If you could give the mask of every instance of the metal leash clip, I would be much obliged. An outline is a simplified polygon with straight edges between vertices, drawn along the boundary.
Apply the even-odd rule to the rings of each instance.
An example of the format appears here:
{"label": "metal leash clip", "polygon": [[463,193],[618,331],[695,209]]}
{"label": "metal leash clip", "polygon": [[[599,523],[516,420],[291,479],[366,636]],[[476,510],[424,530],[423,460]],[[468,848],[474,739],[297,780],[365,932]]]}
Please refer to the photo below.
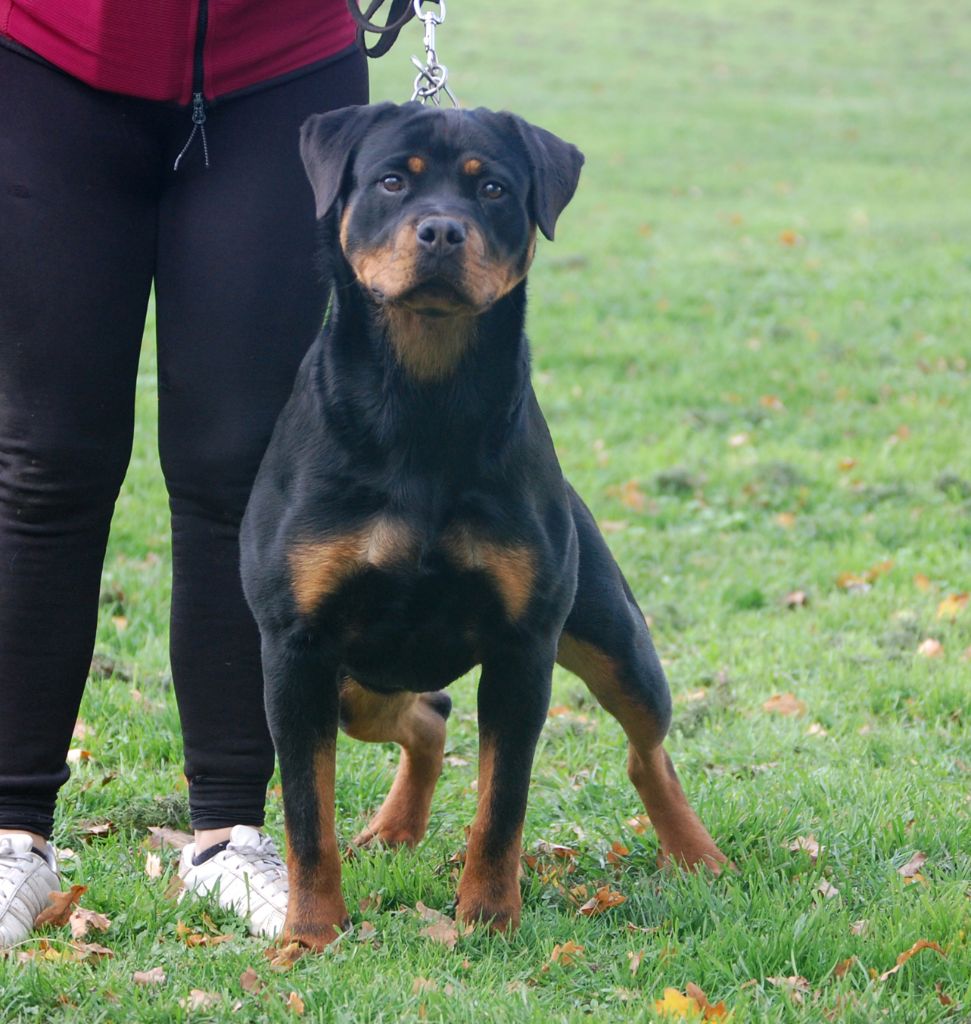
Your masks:
{"label": "metal leash clip", "polygon": [[431,102],[437,106],[441,106],[441,95],[443,91],[454,107],[458,107],[459,103],[447,85],[448,71],[447,67],[439,62],[435,46],[435,28],[444,22],[446,15],[446,7],[445,0],[437,0],[440,12],[422,11],[422,0],[414,0],[415,16],[424,23],[424,38],[425,60],[424,64],[417,56],[411,56],[412,63],[419,71],[414,80],[411,100],[423,103]]}

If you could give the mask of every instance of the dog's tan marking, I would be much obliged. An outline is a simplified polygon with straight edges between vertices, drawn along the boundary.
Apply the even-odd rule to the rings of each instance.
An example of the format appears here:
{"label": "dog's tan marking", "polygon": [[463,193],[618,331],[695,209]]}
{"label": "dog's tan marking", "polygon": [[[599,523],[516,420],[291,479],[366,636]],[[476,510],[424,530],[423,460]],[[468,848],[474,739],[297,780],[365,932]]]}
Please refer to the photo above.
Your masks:
{"label": "dog's tan marking", "polygon": [[292,589],[296,605],[301,614],[309,614],[338,589],[345,580],[367,567],[383,568],[406,561],[413,555],[415,540],[413,532],[403,523],[387,517],[378,517],[357,530],[336,538],[299,541],[288,552]]}
{"label": "dog's tan marking", "polygon": [[426,161],[420,156],[415,155],[408,158],[407,163],[408,170],[415,174],[422,174],[427,168]]}
{"label": "dog's tan marking", "polygon": [[521,545],[503,545],[479,537],[467,527],[459,526],[449,530],[442,539],[443,547],[450,560],[460,568],[475,571],[482,571],[492,578],[510,620],[517,621],[525,611],[533,592],[536,570],[534,554],[529,548]]}
{"label": "dog's tan marking", "polygon": [[559,643],[557,661],[584,681],[602,706],[619,721],[629,740],[628,775],[639,794],[658,835],[662,860],[692,866],[703,863],[717,874],[726,860],[688,802],[672,764],[662,745],[664,731],[647,706],[636,698],[622,682],[620,667],[614,659],[594,645],[563,633]]}
{"label": "dog's tan marking", "polygon": [[335,745],[329,741],[314,753],[315,788],[318,816],[318,847],[316,861],[307,864],[296,858],[287,823],[288,871],[290,883],[290,894],[284,930],[285,941],[296,941],[315,949],[321,949],[337,937],[338,929],[345,927],[348,916],[340,887],[341,867],[335,828],[334,782],[335,778]]}
{"label": "dog's tan marking", "polygon": [[367,690],[349,678],[343,683],[340,694],[342,727],[349,736],[367,742],[395,742],[402,747],[401,758],[393,784],[382,805],[367,826],[355,839],[356,845],[366,845],[375,840],[391,845],[415,845],[426,832],[434,789],[442,767],[446,730],[445,719],[431,704],[431,695],[410,693],[382,695]]}
{"label": "dog's tan marking", "polygon": [[382,311],[388,337],[399,363],[413,376],[422,381],[430,382],[443,380],[453,372],[477,336],[476,320],[472,314],[437,317],[430,317],[401,305],[390,306]]}
{"label": "dog's tan marking", "polygon": [[496,810],[493,797],[495,758],[495,747],[488,737],[483,737],[479,751],[478,795],[476,815],[470,829],[465,865],[457,890],[457,918],[469,922],[489,922],[494,930],[516,929],[520,922],[521,898],[518,880],[522,830],[521,825],[499,856],[488,857],[485,847]]}
{"label": "dog's tan marking", "polygon": [[466,175],[475,176],[481,174],[483,167],[483,162],[477,158],[469,158],[463,163],[462,170]]}

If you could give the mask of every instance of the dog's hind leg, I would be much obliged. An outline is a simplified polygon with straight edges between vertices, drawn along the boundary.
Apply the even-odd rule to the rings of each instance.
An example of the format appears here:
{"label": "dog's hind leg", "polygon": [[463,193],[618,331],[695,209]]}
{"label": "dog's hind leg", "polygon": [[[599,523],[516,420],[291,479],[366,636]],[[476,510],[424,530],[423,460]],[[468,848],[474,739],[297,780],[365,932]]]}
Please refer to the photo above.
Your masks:
{"label": "dog's hind leg", "polygon": [[578,587],[573,609],[568,617],[559,643],[557,661],[585,682],[602,706],[619,721],[629,740],[628,773],[658,834],[661,860],[692,866],[702,862],[717,873],[726,860],[688,802],[662,743],[671,719],[671,697],[643,615],[587,508],[570,488],[570,499],[579,541]]}
{"label": "dog's hind leg", "polygon": [[423,836],[427,828],[434,789],[442,768],[446,731],[446,720],[451,708],[451,700],[444,692],[383,695],[368,690],[349,678],[342,684],[340,696],[341,727],[350,737],[369,742],[396,742],[402,749],[400,762],[391,788],[382,805],[365,828],[354,841],[357,846],[377,841],[390,845],[415,846]]}

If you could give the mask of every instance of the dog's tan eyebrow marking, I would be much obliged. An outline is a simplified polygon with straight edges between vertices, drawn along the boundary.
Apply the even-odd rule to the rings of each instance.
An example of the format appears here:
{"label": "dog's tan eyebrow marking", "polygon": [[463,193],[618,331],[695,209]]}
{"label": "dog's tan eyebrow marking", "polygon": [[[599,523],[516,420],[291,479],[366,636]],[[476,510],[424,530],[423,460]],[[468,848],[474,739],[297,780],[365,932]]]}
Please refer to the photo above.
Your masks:
{"label": "dog's tan eyebrow marking", "polygon": [[408,170],[415,174],[421,174],[426,170],[427,166],[426,161],[422,157],[415,155],[408,158],[407,163]]}
{"label": "dog's tan eyebrow marking", "polygon": [[483,160],[473,157],[465,160],[462,166],[463,173],[470,175],[477,175],[481,173],[483,169]]}

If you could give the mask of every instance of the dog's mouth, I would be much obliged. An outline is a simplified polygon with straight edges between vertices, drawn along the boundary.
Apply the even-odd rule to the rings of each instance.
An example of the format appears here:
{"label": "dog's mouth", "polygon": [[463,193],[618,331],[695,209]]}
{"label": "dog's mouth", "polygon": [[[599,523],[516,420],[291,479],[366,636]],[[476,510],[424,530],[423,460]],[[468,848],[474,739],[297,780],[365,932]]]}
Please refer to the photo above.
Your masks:
{"label": "dog's mouth", "polygon": [[477,310],[474,303],[461,287],[449,280],[438,277],[414,285],[396,300],[397,304],[401,305],[413,312],[433,317],[466,316],[474,314]]}

